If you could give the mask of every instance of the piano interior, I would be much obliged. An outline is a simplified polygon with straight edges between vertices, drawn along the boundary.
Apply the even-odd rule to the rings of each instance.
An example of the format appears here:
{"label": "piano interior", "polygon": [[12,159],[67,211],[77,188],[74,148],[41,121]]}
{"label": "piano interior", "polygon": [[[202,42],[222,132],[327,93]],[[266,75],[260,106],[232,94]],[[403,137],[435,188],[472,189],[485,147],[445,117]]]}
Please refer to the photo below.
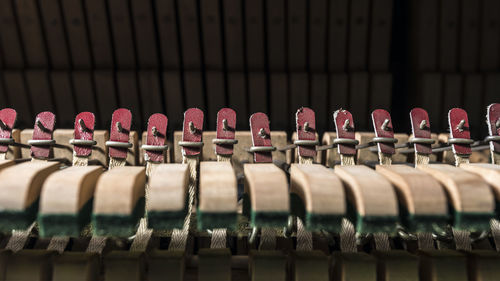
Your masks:
{"label": "piano interior", "polygon": [[0,280],[206,280],[463,281],[500,281],[500,0],[0,0]]}

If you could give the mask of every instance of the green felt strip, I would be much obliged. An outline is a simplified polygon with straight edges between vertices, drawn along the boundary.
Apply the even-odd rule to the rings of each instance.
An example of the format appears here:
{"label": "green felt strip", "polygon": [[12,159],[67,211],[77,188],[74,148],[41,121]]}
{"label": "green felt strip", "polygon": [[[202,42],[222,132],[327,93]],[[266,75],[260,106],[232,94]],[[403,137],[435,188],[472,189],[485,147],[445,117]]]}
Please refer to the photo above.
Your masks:
{"label": "green felt strip", "polygon": [[251,218],[250,225],[253,227],[283,227],[287,226],[289,213],[287,212],[256,212],[252,210],[251,213]]}
{"label": "green felt strip", "polygon": [[490,231],[490,219],[495,217],[494,213],[470,213],[454,212],[454,216],[453,227],[460,230],[467,230],[472,232],[483,231]]}
{"label": "green felt strip", "polygon": [[349,201],[347,204],[348,218],[353,222],[356,227],[356,232],[362,234],[375,233],[382,232],[390,234],[394,234],[396,231],[396,224],[400,218],[396,216],[362,216],[357,212],[352,204]]}
{"label": "green felt strip", "polygon": [[67,236],[78,237],[84,227],[90,223],[91,215],[93,204],[93,198],[90,198],[84,205],[78,213],[74,214],[43,214],[39,213],[37,218],[40,228],[40,234],[42,237],[59,236]]}
{"label": "green felt strip", "polygon": [[35,221],[36,217],[39,207],[39,198],[28,207],[24,210],[20,211],[6,210],[0,211],[0,231],[4,233],[11,233],[12,230],[25,230]]}
{"label": "green felt strip", "polygon": [[217,213],[211,212],[203,212],[198,209],[197,214],[197,220],[198,230],[202,231],[208,229],[220,228],[224,228],[232,230],[235,230],[237,225],[237,219],[238,217],[236,212]]}
{"label": "green felt strip", "polygon": [[157,230],[170,230],[175,228],[179,229],[183,228],[184,224],[187,214],[188,210],[189,198],[190,197],[186,196],[185,204],[183,210],[179,211],[148,211],[146,215],[148,220],[148,227]]}
{"label": "green felt strip", "polygon": [[141,197],[137,202],[133,210],[132,214],[128,215],[116,214],[92,214],[92,226],[94,231],[93,235],[103,236],[110,235],[108,236],[127,237],[135,234],[140,220],[143,216],[145,211],[145,198]]}
{"label": "green felt strip", "polygon": [[342,218],[345,216],[320,214],[310,213],[305,211],[305,205],[302,199],[295,193],[290,193],[290,205],[291,213],[296,216],[302,219],[308,231],[317,231],[324,230],[338,233],[340,231]]}
{"label": "green felt strip", "polygon": [[449,214],[443,215],[417,215],[410,213],[406,207],[401,204],[399,206],[399,211],[401,222],[406,229],[410,232],[415,233],[424,232],[428,233],[429,232],[442,233],[450,222],[451,218]]}

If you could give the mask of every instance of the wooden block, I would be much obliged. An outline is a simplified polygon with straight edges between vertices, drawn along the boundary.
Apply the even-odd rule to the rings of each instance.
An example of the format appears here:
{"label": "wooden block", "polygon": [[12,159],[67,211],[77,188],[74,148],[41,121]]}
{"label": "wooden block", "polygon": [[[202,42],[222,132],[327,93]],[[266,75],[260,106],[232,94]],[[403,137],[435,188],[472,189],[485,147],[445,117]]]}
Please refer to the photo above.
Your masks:
{"label": "wooden block", "polygon": [[[171,163],[171,150],[174,148],[171,142],[172,141],[166,140],[165,144],[168,145],[168,149],[165,151],[164,152],[164,157],[163,155],[165,162],[163,163]],[[146,163],[144,160],[144,155],[145,151],[141,148],[139,146],[139,165],[145,165]],[[147,134],[147,133],[145,130],[142,134],[141,140],[141,144],[146,144]]]}
{"label": "wooden block", "polygon": [[[298,163],[298,148],[295,148],[288,151],[287,152],[287,153],[290,152],[290,155],[294,157],[291,158],[294,160],[290,161],[287,161],[287,163]],[[314,160],[313,158],[314,163],[322,163],[320,158],[321,152],[318,152],[314,158]],[[295,140],[297,140],[297,134],[295,130],[292,134],[291,141],[291,143],[294,143]],[[318,134],[316,132],[316,140],[320,139],[319,138]]]}
{"label": "wooden block", "polygon": [[348,205],[353,207],[357,217],[351,219],[355,223],[357,232],[362,233],[385,232],[390,233],[394,233],[396,224],[399,219],[398,204],[396,194],[390,182],[381,175],[366,166],[358,165],[354,166],[335,166],[335,172],[341,179],[346,187],[346,194]]}
{"label": "wooden block", "polygon": [[[438,39],[439,43],[439,49],[438,64],[439,70],[449,72],[457,71],[458,67],[458,60],[459,44],[457,44],[459,38],[460,20],[459,16],[460,10],[460,1],[452,0],[440,0],[439,18],[438,25],[439,35]],[[434,33],[434,30],[430,31]]]}
{"label": "wooden block", "polygon": [[94,60],[94,64],[97,69],[110,69],[114,67],[114,59],[112,47],[112,41],[113,39],[110,33],[111,32],[110,23],[107,11],[106,2],[99,0],[87,0],[83,2],[87,17],[87,25],[89,37],[91,43],[90,47]]}
{"label": "wooden block", "polygon": [[450,280],[464,281],[468,280],[466,259],[465,255],[457,251],[447,250],[441,249],[443,250],[428,250],[419,252],[420,264],[419,272],[421,279],[433,281]]}
{"label": "wooden block", "polygon": [[16,15],[14,5],[14,3],[10,1],[0,1],[0,28],[3,32],[0,32],[0,45],[2,50],[3,58],[3,63],[6,68],[11,68],[16,69],[23,68],[25,63],[23,56],[22,49],[22,42],[20,36],[18,32],[18,27],[16,21]]}
{"label": "wooden block", "polygon": [[377,280],[376,263],[376,259],[372,256],[365,253],[348,253],[334,252],[332,259],[333,264],[332,265],[333,269],[332,273],[334,281],[376,280]]}
{"label": "wooden block", "polygon": [[200,175],[198,199],[199,201],[197,212],[198,227],[200,230],[218,228],[236,229],[237,220],[237,200],[238,202],[237,180],[234,171],[230,162],[200,162]]}
{"label": "wooden block", "polygon": [[453,209],[453,226],[458,229],[463,229],[471,231],[479,231],[489,229],[489,220],[494,217],[495,209],[495,203],[494,196],[488,185],[484,182],[480,176],[450,165],[442,164],[435,164],[431,165],[419,165],[417,168],[431,175],[441,183],[445,190],[449,199],[449,204]]}
{"label": "wooden block", "polygon": [[18,113],[17,122],[17,126],[22,128],[25,127],[30,127],[33,123],[32,119],[34,115],[29,104],[29,97],[28,90],[25,84],[23,72],[19,71],[2,71],[5,88],[11,107],[15,108]]}
{"label": "wooden block", "polygon": [[448,221],[448,204],[445,192],[437,180],[425,173],[421,171],[406,165],[393,165],[389,166],[377,165],[375,170],[392,183],[398,197],[399,204],[406,211],[400,214],[403,223],[408,230],[412,232],[435,232],[444,231]]}
{"label": "wooden block", "polygon": [[0,171],[0,180],[2,184],[0,187],[0,200],[3,210],[0,214],[2,221],[0,228],[4,231],[10,231],[13,229],[25,229],[35,220],[38,210],[38,204],[43,182],[48,176],[59,168],[59,163],[55,162],[38,161],[34,162],[28,162],[16,165]]}
{"label": "wooden block", "polygon": [[467,253],[468,274],[470,278],[469,280],[479,281],[480,280],[495,280],[500,273],[498,265],[500,264],[500,255],[496,252],[491,251],[487,250],[474,250]]}
{"label": "wooden block", "polygon": [[314,251],[296,251],[292,252],[292,257],[293,263],[292,268],[293,280],[298,281],[314,280],[317,281],[329,281],[329,257],[322,252],[317,250]]}
{"label": "wooden block", "polygon": [[132,0],[129,4],[131,8],[132,17],[134,32],[134,41],[136,48],[138,67],[142,69],[146,69],[157,68],[159,65],[159,61],[156,38],[156,31],[154,23],[155,21],[153,13],[154,11],[154,3],[150,1]]}
{"label": "wooden block", "polygon": [[249,266],[250,280],[254,281],[261,280],[268,280],[283,281],[287,280],[286,265],[287,263],[285,255],[280,251],[258,251],[252,250],[249,254]]}
{"label": "wooden block", "polygon": [[264,164],[244,164],[245,186],[245,192],[248,196],[244,204],[249,212],[252,226],[263,227],[279,227],[286,226],[290,209],[288,189],[288,185],[285,173],[279,168],[273,164]]}
{"label": "wooden block", "polygon": [[[252,139],[250,131],[236,131],[235,138],[239,142],[234,146],[234,150],[232,158],[232,163],[237,175],[243,173],[243,163],[253,163],[253,155],[245,150],[252,146]],[[216,161],[217,159],[215,152],[215,145],[211,143],[216,137],[216,131],[204,131],[202,138],[204,140],[205,144],[202,150],[202,154],[201,161]],[[279,148],[287,145],[287,134],[283,131],[271,131],[271,136],[273,145]],[[182,156],[181,149],[178,143],[182,138],[182,132],[176,131],[174,134],[174,152],[173,162],[178,163],[182,163]],[[286,153],[278,150],[272,152],[273,159],[280,162],[286,162]]]}
{"label": "wooden block", "polygon": [[407,252],[402,250],[392,250],[385,252],[378,252],[378,251],[374,253],[377,259],[377,268],[378,276],[383,278],[381,280],[396,280],[419,281],[419,261],[418,257]]}
{"label": "wooden block", "polygon": [[[335,149],[329,149],[325,151],[319,152],[318,153],[318,163],[322,163],[323,164],[327,167],[332,168],[335,166],[336,162],[340,161],[340,157],[338,153],[338,148],[333,148]],[[323,135],[321,143],[323,144],[321,145],[329,145],[333,144],[333,141],[336,137],[336,132],[325,132]]]}
{"label": "wooden block", "polygon": [[73,166],[54,173],[48,177],[43,186],[40,196],[40,208],[38,216],[38,220],[40,227],[40,233],[42,237],[53,236],[79,236],[81,231],[90,221],[94,192],[97,180],[104,170],[99,166]]}
{"label": "wooden block", "polygon": [[52,280],[53,273],[52,262],[56,253],[54,251],[40,250],[22,250],[14,254],[10,254],[6,266],[5,280]]}
{"label": "wooden block", "polygon": [[180,281],[184,280],[185,266],[185,251],[180,251],[154,250],[148,254],[148,276],[149,280],[154,281],[160,281],[165,279],[165,276],[168,276],[170,280]]}
{"label": "wooden block", "polygon": [[62,7],[62,12],[64,16],[69,49],[70,49],[72,65],[77,69],[90,69],[92,65],[89,40],[88,35],[86,17],[83,4],[81,0],[68,0],[60,2]]}
{"label": "wooden block", "polygon": [[[222,0],[223,6],[224,29],[225,43],[226,70],[229,72],[228,75],[235,71],[240,72],[244,71],[244,56],[243,25],[242,0]],[[242,95],[241,94],[235,95],[236,96]],[[243,115],[247,117],[247,114]]]}
{"label": "wooden block", "polygon": [[[469,158],[471,163],[490,163],[490,153],[489,149],[486,149],[482,151],[473,151]],[[442,162],[447,164],[454,165],[455,165],[455,160],[454,155],[452,150],[448,150],[450,151],[444,151],[442,154]],[[449,136],[449,133],[443,133],[438,135],[438,142],[444,145],[447,145],[448,140]]]}
{"label": "wooden block", "polygon": [[64,252],[54,258],[53,265],[53,270],[52,281],[59,281],[72,280],[79,281],[90,281],[99,279],[101,263],[99,254],[95,253],[81,252]]}
{"label": "wooden block", "polygon": [[290,197],[292,208],[292,212],[301,217],[306,227],[309,231],[314,231],[323,229],[334,232],[339,232],[342,218],[346,216],[347,209],[344,188],[340,179],[332,170],[318,164],[306,165],[308,164],[292,164],[290,170]]}
{"label": "wooden block", "polygon": [[231,279],[231,254],[230,249],[201,249],[198,253],[199,260],[198,273],[198,281],[209,281],[213,280],[230,281]]}
{"label": "wooden block", "polygon": [[[70,139],[73,139],[74,135],[74,129],[58,129],[54,131],[53,137],[56,141],[59,144],[67,146],[67,148],[54,148],[54,158],[65,158],[72,161],[73,157],[73,149],[69,142]],[[102,164],[103,166],[107,166],[108,154],[108,149],[105,144],[109,139],[109,132],[105,130],[94,130],[94,139],[97,143],[94,147],[90,156],[89,160],[95,160]],[[134,157],[130,154],[134,154],[137,150],[137,141],[133,141],[137,137],[132,135],[137,133],[133,131],[130,138],[135,145],[130,149],[133,153],[128,152],[127,159],[133,165],[135,165],[133,161],[129,158]],[[29,135],[29,138],[23,137],[21,142],[25,144],[27,139],[31,138],[32,133],[32,129],[23,130],[22,135]],[[29,152],[27,149],[23,158],[29,158]]]}
{"label": "wooden block", "polygon": [[113,251],[103,257],[103,262],[105,266],[104,275],[105,280],[113,281],[124,280],[146,280],[147,273],[146,270],[147,267],[146,256],[144,252],[134,251]]}
{"label": "wooden block", "polygon": [[[357,157],[357,164],[363,164],[369,162],[374,162],[378,161],[378,156],[376,152],[370,151],[370,148],[366,148],[358,150]],[[360,144],[369,143],[375,136],[375,134],[371,132],[355,132],[355,139],[359,141]],[[406,162],[407,155],[403,154],[397,153],[392,156],[393,162]],[[398,141],[398,143],[406,143],[408,139],[408,134],[396,133],[395,132],[394,136]]]}
{"label": "wooden block", "polygon": [[26,61],[26,66],[31,67],[44,68],[48,67],[48,61],[45,44],[42,31],[40,17],[36,0],[22,0],[13,2],[16,9],[18,28],[22,38],[24,54]]}
{"label": "wooden block", "polygon": [[[92,224],[94,231],[94,235],[109,235],[126,237],[134,234],[139,220],[143,217],[145,201],[145,186],[146,180],[145,169],[142,167],[129,167],[116,167],[102,175],[97,182],[94,198],[94,203],[92,217]],[[123,196],[115,196],[118,194],[123,194]]]}
{"label": "wooden block", "polygon": [[486,163],[475,163],[469,164],[460,165],[460,168],[472,173],[476,174],[482,177],[484,181],[488,183],[490,186],[497,202],[500,202],[500,166]]}
{"label": "wooden block", "polygon": [[181,228],[184,222],[187,209],[189,173],[188,165],[184,164],[162,164],[155,168],[149,180],[147,214],[149,227],[156,229],[166,229]]}
{"label": "wooden block", "polygon": [[[115,61],[117,69],[134,69],[136,66],[136,59],[134,49],[134,44],[132,30],[131,13],[129,4],[129,1],[123,0],[110,0],[107,1],[111,32],[114,49]],[[129,103],[124,103],[128,106],[132,105]]]}
{"label": "wooden block", "polygon": [[289,71],[300,72],[306,71],[307,67],[307,43],[308,45],[307,36],[307,1],[303,0],[289,0],[287,4],[288,36],[288,67]]}
{"label": "wooden block", "polygon": [[39,7],[42,18],[45,37],[52,68],[57,69],[70,69],[70,58],[65,31],[63,13],[61,13],[61,4],[58,0],[39,1]]}
{"label": "wooden block", "polygon": [[[21,148],[16,146],[9,146],[6,157],[6,159],[17,159],[21,158]],[[18,129],[14,129],[13,128],[11,137],[13,138],[15,142],[20,142],[20,137],[21,131]]]}

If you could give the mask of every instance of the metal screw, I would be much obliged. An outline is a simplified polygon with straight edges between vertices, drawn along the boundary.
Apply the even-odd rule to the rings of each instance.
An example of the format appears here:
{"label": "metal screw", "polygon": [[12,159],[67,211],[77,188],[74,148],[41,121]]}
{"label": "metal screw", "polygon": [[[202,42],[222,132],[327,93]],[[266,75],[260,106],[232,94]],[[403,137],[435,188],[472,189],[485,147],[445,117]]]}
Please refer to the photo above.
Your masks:
{"label": "metal screw", "polygon": [[385,119],[382,125],[381,124],[381,129],[385,131],[388,131],[389,129],[388,125],[389,125],[390,120],[389,119]]}
{"label": "metal screw", "polygon": [[4,120],[0,120],[0,129],[1,127],[4,131],[5,130],[9,129],[7,125],[2,121]]}
{"label": "metal screw", "polygon": [[223,129],[224,131],[228,131],[229,129],[228,123],[227,119],[223,119],[222,121]]}
{"label": "metal screw", "polygon": [[425,120],[426,119],[422,120],[419,126],[419,127],[421,130],[425,129],[427,125],[427,121]]}
{"label": "metal screw", "polygon": [[265,138],[266,137],[266,133],[264,129],[265,128],[261,128],[258,133],[258,134],[261,138]]}
{"label": "metal screw", "polygon": [[83,132],[84,131],[90,131],[90,129],[88,128],[83,120],[84,119],[79,119],[78,122]]}
{"label": "metal screw", "polygon": [[306,132],[310,131],[311,129],[309,123],[310,122],[305,122],[303,126],[303,130]]}
{"label": "metal screw", "polygon": [[465,120],[463,119],[462,119],[457,126],[457,130],[461,132],[464,131]]}
{"label": "metal screw", "polygon": [[151,130],[154,137],[157,137],[159,132],[158,131],[158,130],[154,125]]}
{"label": "metal screw", "polygon": [[189,123],[189,130],[191,134],[195,134],[197,130],[196,129],[193,122],[191,120]]}
{"label": "metal screw", "polygon": [[346,119],[342,127],[342,128],[344,131],[348,131],[350,128],[350,120],[348,119]]}
{"label": "metal screw", "polygon": [[121,122],[116,122],[116,127],[117,131],[121,133],[123,130],[123,128]]}
{"label": "metal screw", "polygon": [[42,131],[46,132],[50,132],[50,130],[44,126],[40,120],[38,118],[36,121],[36,126],[38,126]]}
{"label": "metal screw", "polygon": [[498,130],[500,127],[500,117],[499,117],[495,124]]}

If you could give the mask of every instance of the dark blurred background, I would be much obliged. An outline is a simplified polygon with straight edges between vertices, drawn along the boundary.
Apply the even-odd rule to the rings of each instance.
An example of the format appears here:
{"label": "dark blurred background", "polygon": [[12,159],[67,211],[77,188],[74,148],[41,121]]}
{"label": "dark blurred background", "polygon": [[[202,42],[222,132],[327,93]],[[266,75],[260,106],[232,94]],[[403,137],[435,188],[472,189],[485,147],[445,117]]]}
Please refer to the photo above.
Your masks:
{"label": "dark blurred background", "polygon": [[98,128],[108,128],[113,109],[125,106],[133,111],[134,129],[144,129],[150,113],[165,112],[169,118],[169,131],[181,128],[184,109],[197,106],[205,111],[205,128],[214,130],[217,110],[228,105],[236,110],[239,130],[247,130],[250,113],[261,111],[270,114],[271,129],[293,131],[295,121],[294,112],[303,105],[315,109],[319,133],[333,129],[332,112],[341,107],[353,112],[357,130],[371,130],[370,113],[375,108],[390,109],[396,132],[407,132],[409,128],[409,109],[420,105],[429,111],[432,131],[447,131],[447,110],[453,107],[464,107],[469,113],[473,136],[480,137],[486,135],[485,114],[487,104],[500,101],[499,47],[500,31],[500,1],[496,0],[0,0],[0,106],[18,109],[18,128],[31,127],[38,112],[50,110],[57,114],[57,128],[71,128],[77,112],[90,111],[95,112]]}

